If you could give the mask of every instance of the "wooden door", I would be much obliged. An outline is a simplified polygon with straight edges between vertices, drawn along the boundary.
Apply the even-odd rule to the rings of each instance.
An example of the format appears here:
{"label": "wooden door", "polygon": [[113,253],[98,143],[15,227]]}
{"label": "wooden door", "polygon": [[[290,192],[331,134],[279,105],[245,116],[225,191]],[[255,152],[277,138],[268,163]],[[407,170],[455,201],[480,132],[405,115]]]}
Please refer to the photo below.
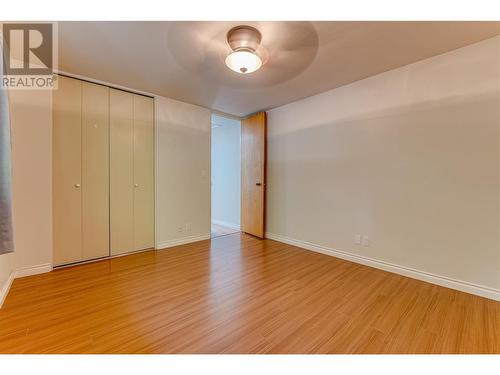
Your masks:
{"label": "wooden door", "polygon": [[154,247],[154,140],[153,99],[139,95],[134,95],[134,188],[134,250],[140,250]]}
{"label": "wooden door", "polygon": [[265,224],[265,192],[266,182],[265,178],[266,170],[266,112],[260,112],[241,121],[241,230],[246,233],[253,235],[260,238],[264,238]]}
{"label": "wooden door", "polygon": [[109,112],[110,124],[110,252],[112,256],[132,251],[134,247],[134,203],[133,154],[133,110],[134,95],[130,93],[110,88],[110,107]]}
{"label": "wooden door", "polygon": [[61,265],[80,261],[82,256],[82,184],[81,165],[82,161],[81,126],[81,103],[82,83],[78,80],[59,76],[58,81],[58,87],[53,93],[53,230],[54,252],[54,265]]}
{"label": "wooden door", "polygon": [[83,82],[82,87],[82,197],[82,260],[86,260],[109,256],[109,115],[109,89],[105,86]]}

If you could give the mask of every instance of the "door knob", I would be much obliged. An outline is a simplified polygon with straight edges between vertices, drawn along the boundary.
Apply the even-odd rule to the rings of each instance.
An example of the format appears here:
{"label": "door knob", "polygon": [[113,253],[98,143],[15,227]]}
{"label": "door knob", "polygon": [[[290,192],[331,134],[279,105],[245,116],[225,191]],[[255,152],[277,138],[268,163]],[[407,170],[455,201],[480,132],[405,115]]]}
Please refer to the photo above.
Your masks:
{"label": "door knob", "polygon": [[81,185],[78,183],[73,186],[76,188],[80,188]]}
{"label": "door knob", "polygon": [[257,185],[255,186],[261,186],[261,183],[259,182],[255,184]]}
{"label": "door knob", "polygon": [[137,184],[134,184],[134,187],[137,187],[135,188],[139,187],[139,184],[135,183]]}

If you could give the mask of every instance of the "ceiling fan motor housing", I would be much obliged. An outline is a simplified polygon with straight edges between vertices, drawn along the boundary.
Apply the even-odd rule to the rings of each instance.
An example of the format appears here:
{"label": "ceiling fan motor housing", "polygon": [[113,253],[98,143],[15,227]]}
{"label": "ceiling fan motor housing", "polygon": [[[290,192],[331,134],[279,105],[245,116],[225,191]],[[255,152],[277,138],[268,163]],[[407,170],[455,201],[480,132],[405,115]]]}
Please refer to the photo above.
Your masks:
{"label": "ceiling fan motor housing", "polygon": [[237,51],[246,50],[251,52],[255,52],[259,46],[261,42],[261,33],[256,29],[250,26],[241,25],[243,26],[237,26],[229,30],[227,34],[227,40],[230,46],[233,51]]}

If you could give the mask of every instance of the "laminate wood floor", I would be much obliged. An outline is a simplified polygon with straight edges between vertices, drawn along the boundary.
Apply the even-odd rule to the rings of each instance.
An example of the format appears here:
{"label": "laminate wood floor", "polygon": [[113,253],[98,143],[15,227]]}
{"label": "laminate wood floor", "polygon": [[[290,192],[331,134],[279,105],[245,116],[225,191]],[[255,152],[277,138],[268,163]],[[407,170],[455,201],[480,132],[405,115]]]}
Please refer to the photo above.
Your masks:
{"label": "laminate wood floor", "polygon": [[57,270],[46,274],[16,279],[0,313],[0,352],[5,353],[500,353],[500,303],[269,240],[262,241],[247,235],[239,233],[159,251],[150,251]]}

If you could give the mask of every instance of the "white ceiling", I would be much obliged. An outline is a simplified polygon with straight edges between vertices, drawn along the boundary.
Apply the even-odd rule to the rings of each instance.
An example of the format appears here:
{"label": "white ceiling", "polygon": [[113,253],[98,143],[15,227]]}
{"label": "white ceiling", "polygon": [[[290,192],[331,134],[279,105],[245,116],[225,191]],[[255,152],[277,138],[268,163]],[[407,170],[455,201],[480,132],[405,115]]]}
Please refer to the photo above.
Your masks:
{"label": "white ceiling", "polygon": [[[500,34],[500,22],[243,22],[59,22],[59,70],[199,105],[241,117],[260,110],[269,109],[389,70],[495,36]],[[237,74],[226,68],[222,61],[229,50],[226,40],[226,33],[230,28],[240,24],[250,24],[262,32],[262,42],[268,61],[259,71],[246,75]]]}

